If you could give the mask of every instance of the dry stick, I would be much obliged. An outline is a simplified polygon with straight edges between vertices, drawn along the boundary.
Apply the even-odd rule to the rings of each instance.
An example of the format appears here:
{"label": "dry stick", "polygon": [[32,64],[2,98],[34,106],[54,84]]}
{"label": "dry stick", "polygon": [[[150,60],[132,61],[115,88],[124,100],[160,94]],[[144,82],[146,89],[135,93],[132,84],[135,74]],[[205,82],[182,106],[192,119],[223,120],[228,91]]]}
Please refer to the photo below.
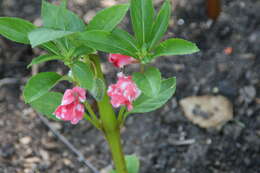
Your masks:
{"label": "dry stick", "polygon": [[20,79],[16,78],[3,78],[5,79],[0,79],[0,87],[1,87],[5,85],[18,83]]}
{"label": "dry stick", "polygon": [[88,161],[84,158],[83,154],[72,145],[67,139],[52,127],[49,122],[46,118],[39,114],[38,115],[39,117],[44,124],[51,130],[53,134],[69,148],[78,158],[77,158],[79,162],[81,162],[85,164],[93,173],[99,173],[99,171]]}

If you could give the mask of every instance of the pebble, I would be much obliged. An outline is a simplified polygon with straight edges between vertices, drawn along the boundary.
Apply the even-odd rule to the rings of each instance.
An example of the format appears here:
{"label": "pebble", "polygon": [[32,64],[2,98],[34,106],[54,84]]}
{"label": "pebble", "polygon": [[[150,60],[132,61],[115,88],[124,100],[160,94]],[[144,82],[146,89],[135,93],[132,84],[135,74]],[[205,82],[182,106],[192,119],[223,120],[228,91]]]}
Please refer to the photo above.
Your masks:
{"label": "pebble", "polygon": [[28,157],[30,158],[26,158],[25,161],[27,163],[37,163],[41,162],[41,159],[37,157]]}
{"label": "pebble", "polygon": [[101,6],[105,8],[108,7],[118,4],[117,3],[115,0],[104,0],[102,1],[101,2]]}
{"label": "pebble", "polygon": [[30,136],[26,136],[22,138],[18,141],[22,144],[27,145],[30,143],[31,143],[32,139]]}
{"label": "pebble", "polygon": [[62,126],[61,123],[55,122],[51,122],[50,125],[56,130],[61,130]]}
{"label": "pebble", "polygon": [[42,159],[48,161],[50,157],[49,158],[49,153],[45,150],[41,149],[40,151],[39,149],[39,154],[41,155]]}
{"label": "pebble", "polygon": [[222,127],[225,123],[233,118],[233,106],[231,102],[225,97],[220,95],[218,96],[213,96],[206,95],[202,96],[193,96],[182,99],[180,102],[181,107],[183,108],[184,114],[189,120],[203,128],[216,128],[218,129]]}
{"label": "pebble", "polygon": [[67,166],[72,166],[72,164],[71,160],[70,160],[66,158],[64,160],[63,158],[63,163]]}
{"label": "pebble", "polygon": [[75,4],[80,5],[85,5],[87,2],[87,0],[74,0]]}
{"label": "pebble", "polygon": [[247,60],[252,60],[256,59],[256,55],[255,55],[251,53],[244,53],[246,54],[242,54],[241,53],[240,58]]}
{"label": "pebble", "polygon": [[100,173],[107,173],[112,170],[112,165],[108,165],[108,166],[101,169]]}
{"label": "pebble", "polygon": [[89,23],[94,16],[96,15],[96,11],[94,10],[89,10],[84,16],[83,18],[86,23]]}
{"label": "pebble", "polygon": [[245,86],[245,87],[240,89],[240,95],[242,98],[246,103],[250,103],[255,99],[256,95],[256,91],[255,87],[251,85],[252,86]]}
{"label": "pebble", "polygon": [[44,137],[42,141],[41,139],[41,142],[43,145],[45,149],[51,150],[59,148],[59,144],[54,142],[49,141],[45,138]]}

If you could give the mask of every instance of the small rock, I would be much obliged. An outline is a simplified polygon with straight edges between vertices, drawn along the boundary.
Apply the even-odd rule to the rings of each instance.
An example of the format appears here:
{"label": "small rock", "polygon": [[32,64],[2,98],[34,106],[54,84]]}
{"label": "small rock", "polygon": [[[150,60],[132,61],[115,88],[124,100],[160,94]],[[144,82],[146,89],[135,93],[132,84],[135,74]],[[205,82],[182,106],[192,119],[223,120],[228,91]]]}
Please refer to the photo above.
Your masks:
{"label": "small rock", "polygon": [[92,18],[96,15],[96,11],[92,10],[90,10],[83,16],[85,17],[83,17],[85,22],[88,23],[90,22]]}
{"label": "small rock", "polygon": [[67,166],[72,166],[72,164],[71,160],[65,158],[64,160],[63,158],[63,163]]}
{"label": "small rock", "polygon": [[255,99],[256,95],[256,90],[254,86],[245,86],[245,87],[240,89],[240,95],[242,98],[246,103],[250,103]]}
{"label": "small rock", "polygon": [[22,144],[27,145],[31,142],[32,138],[30,136],[26,136],[22,138],[18,141]]}
{"label": "small rock", "polygon": [[100,173],[106,173],[112,170],[112,165],[108,165],[107,167],[101,169]]}
{"label": "small rock", "polygon": [[191,121],[195,124],[199,125],[201,127],[205,128],[209,128],[213,127],[218,129],[222,127],[222,125],[233,118],[233,111],[232,104],[228,99],[223,96],[211,96],[205,95],[207,96],[193,96],[185,98],[180,101],[180,105],[181,105],[184,111],[184,115]]}
{"label": "small rock", "polygon": [[101,6],[105,8],[108,7],[115,5],[116,5],[117,2],[114,0],[104,0],[102,1],[101,2]]}
{"label": "small rock", "polygon": [[48,152],[42,149],[39,151],[39,153],[41,156],[43,160],[47,160],[48,161],[50,157],[49,156]]}
{"label": "small rock", "polygon": [[260,105],[260,98],[255,98],[256,103]]}
{"label": "small rock", "polygon": [[241,59],[252,60],[254,60],[256,57],[257,56],[251,53],[244,53],[246,54],[242,54],[240,55]]}
{"label": "small rock", "polygon": [[35,25],[39,27],[43,26],[43,22],[41,18],[38,18],[34,20],[33,23]]}
{"label": "small rock", "polygon": [[29,157],[31,158],[26,158],[25,161],[27,163],[37,163],[41,162],[41,159],[37,157]]}
{"label": "small rock", "polygon": [[49,141],[45,138],[44,137],[41,141],[41,142],[43,145],[45,149],[50,150],[56,149],[59,148],[59,144],[58,144],[55,142]]}
{"label": "small rock", "polygon": [[183,64],[174,64],[173,66],[174,70],[178,71],[176,72],[183,71],[185,69],[185,65]]}
{"label": "small rock", "polygon": [[61,123],[53,122],[51,122],[50,125],[56,130],[61,130],[62,126]]}
{"label": "small rock", "polygon": [[75,2],[74,0],[75,4],[80,5],[85,5],[87,2],[87,0],[75,0]]}
{"label": "small rock", "polygon": [[33,171],[31,169],[27,168],[23,170],[24,172],[25,173],[33,173]]}

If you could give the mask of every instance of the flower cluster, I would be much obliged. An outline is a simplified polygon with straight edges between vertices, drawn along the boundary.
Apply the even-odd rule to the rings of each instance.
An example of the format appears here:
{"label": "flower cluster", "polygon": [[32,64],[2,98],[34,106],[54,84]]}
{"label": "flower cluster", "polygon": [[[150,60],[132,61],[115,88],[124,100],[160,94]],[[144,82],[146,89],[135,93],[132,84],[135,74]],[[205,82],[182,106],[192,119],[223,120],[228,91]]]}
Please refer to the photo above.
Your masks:
{"label": "flower cluster", "polygon": [[116,84],[114,84],[110,85],[107,92],[108,94],[111,98],[111,104],[116,108],[122,105],[128,106],[127,107],[130,112],[133,108],[132,102],[136,99],[137,99],[141,92],[133,81],[131,76],[126,76],[122,73],[119,73],[118,76],[118,80]]}
{"label": "flower cluster", "polygon": [[[107,94],[110,96],[111,100],[111,104],[116,108],[123,105],[123,106],[127,106],[128,111],[131,111],[133,108],[132,102],[139,97],[139,96],[141,92],[133,81],[131,76],[126,76],[121,72],[122,73],[118,73],[118,80],[116,84],[111,84],[108,89]],[[113,63],[115,67],[122,68],[126,65],[139,62],[137,60],[131,57],[126,55],[116,54],[110,54],[109,57],[109,62]]]}
{"label": "flower cluster", "polygon": [[72,125],[73,124],[77,124],[82,118],[83,120],[84,112],[84,105],[81,103],[84,102],[86,99],[86,92],[83,88],[77,87],[72,88],[74,89],[67,89],[64,94],[61,105],[59,106],[58,107],[54,113],[58,119],[60,119],[66,121],[70,121]]}
{"label": "flower cluster", "polygon": [[[84,106],[82,103],[86,101],[86,92],[83,88],[77,87],[72,88],[74,89],[67,89],[64,94],[61,105],[57,107],[54,113],[57,118],[65,121],[69,121],[73,124],[77,124],[83,118],[84,114]],[[125,76],[122,72],[118,74],[118,80],[116,84],[111,84],[108,89],[107,93],[111,98],[111,103],[113,107],[126,106],[129,112],[133,109],[132,102],[139,97],[141,92],[133,81],[131,76]],[[129,64],[138,62],[133,58],[125,55],[117,54],[109,54],[109,61],[117,67],[121,68]]]}

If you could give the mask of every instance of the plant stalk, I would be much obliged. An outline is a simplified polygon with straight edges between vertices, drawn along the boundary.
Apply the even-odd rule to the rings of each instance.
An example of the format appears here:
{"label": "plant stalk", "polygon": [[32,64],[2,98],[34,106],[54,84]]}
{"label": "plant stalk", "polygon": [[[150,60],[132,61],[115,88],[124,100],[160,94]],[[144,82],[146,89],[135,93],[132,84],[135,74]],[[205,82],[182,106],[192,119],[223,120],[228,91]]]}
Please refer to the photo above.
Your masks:
{"label": "plant stalk", "polygon": [[[117,173],[128,173],[126,166],[125,158],[124,155],[121,142],[120,129],[116,116],[107,94],[105,94],[102,100],[98,102],[98,105],[100,117],[102,124],[103,131],[105,135],[105,137],[109,145],[114,163],[115,167]],[[101,69],[99,56],[97,55],[90,55],[90,58],[94,63],[96,67],[97,73],[97,77],[103,80],[104,82],[104,77]]]}

